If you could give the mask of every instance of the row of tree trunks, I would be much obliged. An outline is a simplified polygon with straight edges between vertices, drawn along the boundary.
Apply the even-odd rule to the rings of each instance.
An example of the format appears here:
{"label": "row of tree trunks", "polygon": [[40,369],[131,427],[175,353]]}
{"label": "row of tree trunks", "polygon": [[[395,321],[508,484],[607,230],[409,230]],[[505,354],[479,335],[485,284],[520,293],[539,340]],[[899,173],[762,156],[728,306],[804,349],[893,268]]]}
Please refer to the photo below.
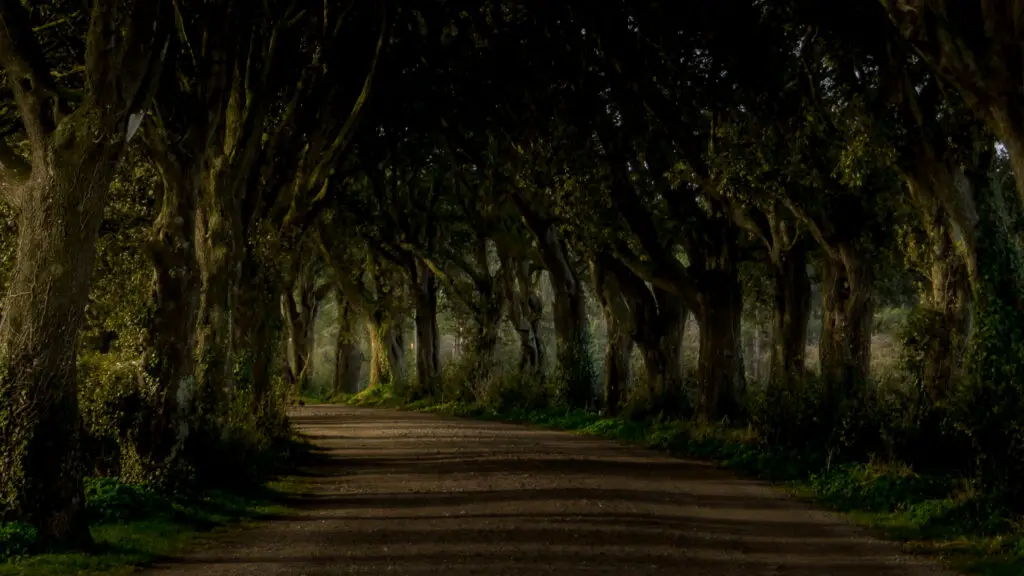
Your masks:
{"label": "row of tree trunks", "polygon": [[585,407],[593,401],[593,368],[590,364],[589,353],[589,334],[583,288],[576,271],[570,262],[568,246],[553,221],[541,218],[532,212],[527,212],[527,220],[537,240],[539,251],[545,267],[548,271],[554,296],[553,309],[556,340],[556,373],[562,400],[572,407]]}

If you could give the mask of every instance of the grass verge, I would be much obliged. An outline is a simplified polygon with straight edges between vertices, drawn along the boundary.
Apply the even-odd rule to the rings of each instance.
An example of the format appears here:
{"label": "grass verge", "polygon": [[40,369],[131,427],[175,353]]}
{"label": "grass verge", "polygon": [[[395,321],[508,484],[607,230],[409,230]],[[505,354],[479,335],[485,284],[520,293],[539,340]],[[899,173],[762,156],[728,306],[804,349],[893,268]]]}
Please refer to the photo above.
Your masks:
{"label": "grass verge", "polygon": [[[149,564],[213,542],[218,535],[286,512],[285,495],[292,490],[292,481],[286,476],[245,492],[208,491],[198,496],[175,498],[160,495],[143,486],[123,484],[112,478],[89,478],[86,483],[86,506],[92,522],[91,532],[97,546],[90,552],[56,553],[33,553],[32,544],[34,535],[26,525],[0,524],[0,576],[120,575],[134,573],[139,566]],[[295,462],[309,457],[308,444],[300,440],[292,443],[299,450],[292,454]]]}
{"label": "grass verge", "polygon": [[530,425],[640,444],[678,456],[716,461],[747,476],[779,482],[793,495],[845,514],[856,523],[874,529],[888,539],[903,542],[907,551],[939,558],[960,571],[987,576],[1019,576],[1024,573],[1024,525],[989,502],[984,495],[974,492],[970,483],[961,479],[922,476],[899,464],[876,462],[844,465],[817,472],[801,452],[773,450],[762,443],[753,430],[704,425],[683,421],[633,421],[580,410],[493,408],[455,403],[439,403],[428,400],[407,403],[386,389],[374,389],[356,395],[333,398],[333,402],[357,406],[386,407],[460,417]]}

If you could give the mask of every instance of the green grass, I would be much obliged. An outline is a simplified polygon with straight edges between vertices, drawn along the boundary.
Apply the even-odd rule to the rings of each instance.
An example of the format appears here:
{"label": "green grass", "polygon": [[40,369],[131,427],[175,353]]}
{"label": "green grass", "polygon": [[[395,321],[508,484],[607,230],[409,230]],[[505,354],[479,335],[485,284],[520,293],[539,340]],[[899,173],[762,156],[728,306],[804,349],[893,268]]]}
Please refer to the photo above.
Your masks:
{"label": "green grass", "polygon": [[849,464],[828,470],[814,470],[813,459],[796,451],[773,450],[761,443],[753,430],[704,425],[681,421],[632,421],[581,410],[492,408],[454,403],[439,403],[428,400],[406,403],[384,388],[332,400],[349,405],[393,408],[528,425],[635,443],[680,456],[716,461],[747,476],[777,481],[793,495],[847,515],[853,520],[889,539],[904,542],[908,550],[940,558],[960,571],[987,576],[1024,575],[1024,527],[971,490],[970,484],[959,479],[918,475],[903,465],[884,463]]}
{"label": "green grass", "polygon": [[[170,557],[216,541],[217,535],[287,512],[284,497],[295,490],[294,480],[286,476],[239,493],[213,490],[187,497],[166,497],[140,485],[128,485],[111,478],[95,478],[86,480],[86,508],[92,524],[91,531],[96,547],[88,552],[31,554],[34,532],[25,525],[0,524],[0,576],[17,575],[29,576],[106,575],[130,574],[139,566]],[[281,470],[286,470],[314,456],[306,439],[295,437],[290,442],[286,461],[280,462]]]}
{"label": "green grass", "polygon": [[0,564],[0,575],[46,576],[87,575],[98,574],[115,575],[132,573],[136,567],[200,546],[227,530],[236,529],[252,521],[268,518],[286,511],[281,498],[289,487],[288,481],[278,481],[269,484],[257,493],[242,495],[220,492],[210,492],[200,498],[184,501],[149,502],[158,505],[161,509],[138,513],[125,520],[108,520],[94,524],[91,530],[97,549],[90,553],[48,553],[14,558]]}

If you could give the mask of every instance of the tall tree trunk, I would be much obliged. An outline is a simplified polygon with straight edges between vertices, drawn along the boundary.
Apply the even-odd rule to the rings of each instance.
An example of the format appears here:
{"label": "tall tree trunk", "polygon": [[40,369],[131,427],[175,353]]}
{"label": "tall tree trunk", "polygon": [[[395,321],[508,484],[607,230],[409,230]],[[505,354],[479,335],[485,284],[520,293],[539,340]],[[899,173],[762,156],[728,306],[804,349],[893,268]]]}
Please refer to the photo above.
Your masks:
{"label": "tall tree trunk", "polygon": [[369,388],[385,385],[395,386],[401,383],[405,377],[405,336],[400,323],[388,313],[377,310],[371,312],[367,317],[366,323],[370,345],[370,365]]}
{"label": "tall tree trunk", "polygon": [[699,332],[698,375],[700,394],[700,415],[708,421],[716,421],[724,417],[735,417],[738,407],[738,396],[745,388],[745,375],[742,354],[741,328],[742,302],[741,288],[736,270],[730,266],[721,269],[704,272],[698,297],[699,304],[698,317]]}
{"label": "tall tree trunk", "polygon": [[440,348],[440,337],[437,316],[438,301],[437,280],[435,273],[418,258],[409,271],[411,276],[415,302],[415,350],[418,386],[421,394],[432,395],[440,392],[441,371]]}
{"label": "tall tree trunk", "polygon": [[270,412],[276,402],[271,369],[283,327],[278,308],[281,278],[265,266],[251,245],[245,248],[236,282],[231,291],[237,310],[231,317],[231,361],[232,394],[236,390],[252,393],[253,399],[253,408],[260,411],[260,417],[279,418],[284,414]]}
{"label": "tall tree trunk", "polygon": [[811,284],[807,269],[807,251],[803,246],[798,246],[780,254],[779,260],[774,266],[774,278],[775,284],[773,318],[773,336],[771,356],[771,386],[780,385],[787,388],[800,385],[805,378],[807,337],[811,298]]}
{"label": "tall tree trunk", "polygon": [[681,358],[682,344],[688,312],[681,298],[655,289],[657,311],[638,327],[638,343],[642,350],[648,388],[653,410],[678,415],[683,406],[683,378]]}
{"label": "tall tree trunk", "polygon": [[92,277],[96,247],[107,191],[124,148],[123,138],[111,138],[85,110],[75,123],[67,120],[50,142],[31,175],[21,192],[16,261],[8,284],[0,327],[0,363],[5,371],[0,381],[0,508],[7,516],[36,525],[42,539],[60,544],[81,544],[90,541],[84,511],[76,364],[77,341]]}
{"label": "tall tree trunk", "polygon": [[162,177],[159,214],[154,226],[150,252],[154,267],[153,292],[154,307],[151,313],[145,347],[146,352],[145,369],[155,388],[156,397],[150,411],[139,416],[146,419],[138,441],[138,450],[141,461],[150,469],[146,475],[151,481],[161,472],[166,471],[172,475],[163,478],[170,483],[176,482],[177,462],[190,431],[188,417],[195,388],[195,340],[200,288],[195,247],[195,218],[198,175],[178,165],[167,154],[158,152],[153,154]]}
{"label": "tall tree trunk", "polygon": [[870,373],[872,323],[874,310],[873,277],[870,262],[866,262],[854,248],[846,243],[836,246],[835,258],[826,256],[822,261],[822,291],[823,323],[820,345],[821,374],[825,385],[825,404],[834,410],[842,400],[858,397],[868,380]]}
{"label": "tall tree trunk", "polygon": [[200,299],[196,337],[197,357],[197,400],[205,414],[216,414],[226,394],[233,386],[233,369],[236,302],[236,287],[240,285],[242,246],[240,223],[236,223],[237,209],[233,198],[220,197],[215,183],[208,182],[204,185],[197,217],[197,260],[200,272]]}
{"label": "tall tree trunk", "polygon": [[[129,115],[148,105],[150,80],[158,75],[162,58],[157,49],[164,37],[162,3],[139,3],[119,10],[94,8],[88,18],[81,99],[73,113],[45,59],[26,6],[20,2],[1,2],[0,7],[0,61],[22,125],[30,143],[30,162],[0,139],[0,192],[18,211],[18,240],[14,267],[7,285],[0,329],[0,518],[32,523],[43,545],[85,545],[91,542],[84,507],[76,362],[78,336],[91,283],[97,241],[107,194],[116,166],[124,154]],[[117,30],[117,42],[107,43],[111,30]]]}
{"label": "tall tree trunk", "polygon": [[966,353],[971,321],[971,287],[970,274],[962,250],[957,250],[948,213],[933,197],[922,190],[920,180],[911,180],[910,187],[914,200],[921,212],[931,244],[930,290],[922,298],[922,306],[916,313],[929,315],[924,318],[918,316],[904,348],[911,353],[911,368],[919,379],[919,384],[928,406],[948,398],[961,378],[964,358]]}
{"label": "tall tree trunk", "polygon": [[363,355],[356,344],[354,336],[355,323],[354,318],[356,313],[352,306],[338,294],[338,321],[337,344],[335,354],[334,395],[359,393],[359,387]]}

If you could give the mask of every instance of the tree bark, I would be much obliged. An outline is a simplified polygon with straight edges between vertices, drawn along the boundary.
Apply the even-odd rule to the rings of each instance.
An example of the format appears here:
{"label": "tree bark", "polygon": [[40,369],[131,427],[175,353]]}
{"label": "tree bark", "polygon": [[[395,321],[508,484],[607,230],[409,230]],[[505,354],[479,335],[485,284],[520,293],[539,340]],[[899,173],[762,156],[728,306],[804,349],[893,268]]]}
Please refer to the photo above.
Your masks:
{"label": "tree bark", "polygon": [[698,377],[700,392],[700,415],[708,421],[716,421],[724,417],[734,417],[738,409],[738,395],[745,389],[745,375],[742,354],[741,330],[742,302],[741,287],[735,267],[724,267],[719,269],[705,271],[701,278],[701,290],[698,296],[699,351],[698,356]]}
{"label": "tree bark", "polygon": [[338,298],[338,321],[337,344],[335,354],[334,395],[359,393],[359,387],[363,356],[354,339],[354,317],[356,313],[352,306],[341,298],[339,293]]}
{"label": "tree bark", "polygon": [[418,392],[427,395],[439,394],[441,381],[440,336],[437,319],[438,299],[438,290],[436,274],[423,262],[417,258],[409,270],[415,301],[415,346]]}
{"label": "tree bark", "polygon": [[825,404],[834,410],[842,400],[858,397],[869,379],[871,354],[871,337],[874,308],[873,277],[870,263],[865,261],[850,244],[839,244],[834,251],[835,257],[823,257],[822,262],[822,292],[823,324],[820,345],[821,374],[825,385]]}
{"label": "tree bark", "polygon": [[[128,116],[147,104],[151,79],[158,74],[162,58],[155,48],[162,42],[161,3],[139,4],[132,10],[92,10],[85,40],[84,92],[82,101],[72,113],[44,57],[25,6],[19,2],[1,2],[0,7],[0,60],[31,147],[30,161],[0,144],[0,191],[19,212],[16,259],[5,294],[0,335],[0,516],[35,525],[42,545],[88,545],[91,541],[84,509],[76,364],[78,337],[91,282],[96,246],[107,192],[116,167],[124,154]],[[117,30],[119,41],[110,46],[111,30]]]}
{"label": "tree bark", "polygon": [[943,230],[933,238],[933,262],[930,276],[931,284],[930,307],[937,313],[941,323],[930,344],[923,367],[922,382],[923,390],[932,402],[939,402],[949,398],[962,376],[963,363],[967,348],[967,343],[971,330],[971,293],[967,267],[954,248],[954,242],[947,230]]}
{"label": "tree bark", "polygon": [[151,313],[145,347],[146,353],[145,369],[155,388],[155,397],[149,411],[139,416],[146,421],[138,441],[138,452],[151,477],[164,472],[169,473],[167,489],[176,481],[173,475],[177,472],[177,460],[190,433],[189,413],[195,388],[195,340],[200,288],[195,247],[195,217],[198,176],[189,163],[181,164],[161,150],[153,153],[162,179],[159,214],[154,225],[150,251],[154,268],[153,291],[154,308]]}
{"label": "tree bark", "polygon": [[771,356],[771,385],[778,385],[788,388],[799,385],[804,381],[806,366],[807,333],[810,313],[811,293],[811,284],[807,269],[807,249],[801,246],[797,246],[780,254],[779,261],[774,264],[774,280],[775,284],[773,318],[773,336]]}
{"label": "tree bark", "polygon": [[8,285],[0,331],[0,362],[6,372],[0,382],[0,509],[8,510],[11,517],[35,525],[44,540],[75,545],[90,541],[84,515],[76,366],[77,340],[91,281],[97,239],[107,193],[114,170],[123,153],[123,140],[111,140],[89,115],[83,114],[76,123],[66,122],[46,150],[46,166],[37,166],[23,190],[24,199],[18,219],[18,240],[15,265]]}
{"label": "tree bark", "polygon": [[367,316],[366,323],[370,345],[370,371],[368,388],[374,388],[383,385],[393,386],[402,382],[405,377],[405,338],[399,322],[389,314],[377,309]]}

